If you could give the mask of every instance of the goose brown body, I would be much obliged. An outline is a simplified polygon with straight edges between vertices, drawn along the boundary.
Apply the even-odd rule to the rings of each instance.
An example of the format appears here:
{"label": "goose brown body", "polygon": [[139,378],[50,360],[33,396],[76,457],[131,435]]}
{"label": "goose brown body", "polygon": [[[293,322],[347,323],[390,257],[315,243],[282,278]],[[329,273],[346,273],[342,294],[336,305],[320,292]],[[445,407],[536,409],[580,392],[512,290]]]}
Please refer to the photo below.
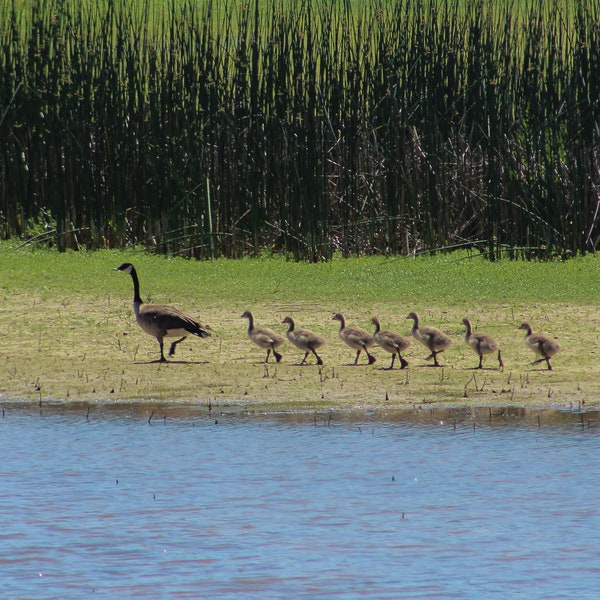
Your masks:
{"label": "goose brown body", "polygon": [[451,338],[436,328],[430,327],[419,327],[419,318],[416,312],[412,312],[405,318],[413,320],[413,326],[411,330],[412,336],[419,341],[429,349],[430,353],[426,360],[434,359],[434,366],[440,366],[436,356],[450,346],[452,342]]}
{"label": "goose brown body", "polygon": [[271,351],[279,364],[283,356],[275,349],[283,344],[285,340],[283,337],[269,329],[262,327],[255,327],[254,322],[254,317],[252,311],[245,311],[240,317],[248,319],[248,336],[255,344],[262,348],[267,350],[267,353],[265,363],[269,363],[268,362]]}
{"label": "goose brown body", "polygon": [[386,351],[392,354],[392,360],[388,369],[392,369],[397,355],[401,365],[401,369],[404,369],[409,363],[402,357],[401,352],[407,349],[410,344],[410,340],[408,338],[389,330],[381,330],[381,325],[378,317],[372,317],[372,324],[376,327],[373,336],[375,342]]}
{"label": "goose brown body", "polygon": [[462,323],[466,326],[465,340],[468,346],[472,348],[476,352],[479,357],[478,369],[482,368],[483,355],[493,354],[497,352],[497,358],[501,369],[504,367],[501,355],[500,347],[497,341],[491,336],[485,333],[473,333],[471,323],[468,318],[463,318]]}
{"label": "goose brown body", "polygon": [[560,348],[559,344],[557,342],[545,335],[537,333],[533,333],[531,325],[525,321],[518,329],[526,331],[525,340],[526,346],[541,357],[533,362],[534,365],[546,361],[548,370],[552,370],[552,367],[550,363],[550,358],[559,352]]}
{"label": "goose brown body", "polygon": [[324,365],[321,357],[317,354],[316,350],[325,344],[325,339],[321,337],[309,330],[302,328],[296,328],[295,321],[291,316],[287,316],[281,323],[289,325],[286,335],[290,342],[299,349],[306,352],[300,364],[305,364],[307,358],[310,352],[316,357],[318,365]]}
{"label": "goose brown body", "polygon": [[356,327],[350,327],[346,325],[344,316],[340,313],[336,313],[332,319],[340,322],[339,338],[349,346],[357,351],[355,360],[353,364],[357,365],[360,354],[363,350],[367,354],[368,360],[368,364],[373,364],[377,359],[367,350],[374,345],[374,338],[370,333],[363,329]]}
{"label": "goose brown body", "polygon": [[134,286],[133,308],[137,324],[147,333],[157,339],[160,349],[160,355],[159,362],[167,362],[164,353],[164,337],[179,337],[170,345],[169,356],[174,356],[176,345],[183,341],[190,334],[203,338],[210,337],[210,333],[205,330],[209,327],[202,325],[190,316],[176,308],[170,306],[160,305],[144,304],[140,296],[139,280],[134,266],[130,263],[125,263],[115,269],[131,274]]}

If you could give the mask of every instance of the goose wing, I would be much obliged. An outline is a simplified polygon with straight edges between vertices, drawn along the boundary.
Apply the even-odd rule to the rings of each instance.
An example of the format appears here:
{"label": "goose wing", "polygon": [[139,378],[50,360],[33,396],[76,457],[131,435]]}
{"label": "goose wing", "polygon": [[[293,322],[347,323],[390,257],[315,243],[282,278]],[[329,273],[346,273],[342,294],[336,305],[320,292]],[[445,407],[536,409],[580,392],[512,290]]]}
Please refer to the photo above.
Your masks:
{"label": "goose wing", "polygon": [[190,316],[176,308],[170,306],[154,305],[142,305],[140,312],[144,319],[154,322],[156,326],[163,330],[166,334],[171,331],[183,330],[191,334],[201,337],[210,337],[211,334],[206,330],[208,327],[202,325]]}

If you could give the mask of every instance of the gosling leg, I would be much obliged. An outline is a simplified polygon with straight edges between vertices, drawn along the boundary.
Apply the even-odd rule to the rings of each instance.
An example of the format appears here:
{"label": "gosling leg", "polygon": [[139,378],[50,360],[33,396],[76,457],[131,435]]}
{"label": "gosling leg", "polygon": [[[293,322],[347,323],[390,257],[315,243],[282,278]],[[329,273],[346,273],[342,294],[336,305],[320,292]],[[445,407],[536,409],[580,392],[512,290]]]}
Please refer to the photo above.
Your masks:
{"label": "gosling leg", "polygon": [[[318,355],[314,349],[312,350],[311,350],[315,357],[316,357],[317,361],[317,365],[323,365],[323,361],[319,355]],[[308,356],[308,351],[307,354]]]}

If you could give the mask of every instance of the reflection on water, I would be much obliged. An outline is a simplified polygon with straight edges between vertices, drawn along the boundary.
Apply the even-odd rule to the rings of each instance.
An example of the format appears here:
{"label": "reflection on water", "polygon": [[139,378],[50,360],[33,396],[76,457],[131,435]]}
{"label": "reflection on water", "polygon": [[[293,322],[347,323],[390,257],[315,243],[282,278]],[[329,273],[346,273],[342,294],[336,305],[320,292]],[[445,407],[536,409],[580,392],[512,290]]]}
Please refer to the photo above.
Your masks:
{"label": "reflection on water", "polygon": [[398,413],[268,415],[223,414],[203,408],[127,407],[122,409],[6,406],[0,424],[2,450],[0,499],[3,526],[0,532],[0,578],[5,597],[66,598],[74,597],[277,598],[600,598],[600,421],[596,413],[527,412],[510,410],[411,411]]}

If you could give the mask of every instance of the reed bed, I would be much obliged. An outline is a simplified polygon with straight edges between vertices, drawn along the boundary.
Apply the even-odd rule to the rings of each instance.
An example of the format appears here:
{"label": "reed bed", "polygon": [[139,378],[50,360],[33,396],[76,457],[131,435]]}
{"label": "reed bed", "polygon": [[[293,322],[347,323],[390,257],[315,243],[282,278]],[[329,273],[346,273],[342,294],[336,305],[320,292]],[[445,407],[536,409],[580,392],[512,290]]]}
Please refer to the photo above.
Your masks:
{"label": "reed bed", "polygon": [[1,236],[34,236],[60,247],[117,247],[140,243],[159,252],[199,258],[231,257],[277,251],[299,260],[327,260],[334,254],[404,254],[471,246],[491,257],[562,257],[594,251],[600,240],[598,188],[600,184],[600,0],[555,1],[371,0],[360,3],[338,0],[201,1],[174,0],[166,5],[122,0],[83,4],[63,0],[16,3],[4,0],[0,24],[0,222]]}

